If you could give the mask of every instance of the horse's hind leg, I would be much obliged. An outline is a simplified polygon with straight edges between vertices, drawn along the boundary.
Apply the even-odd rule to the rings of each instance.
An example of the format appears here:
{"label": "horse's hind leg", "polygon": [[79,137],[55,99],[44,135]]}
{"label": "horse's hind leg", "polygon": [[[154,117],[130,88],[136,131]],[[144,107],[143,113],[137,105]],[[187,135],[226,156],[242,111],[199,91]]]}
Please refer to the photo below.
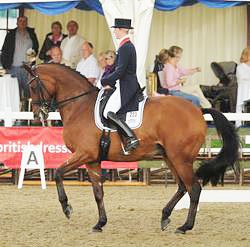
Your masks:
{"label": "horse's hind leg", "polygon": [[167,227],[170,222],[170,220],[169,218],[175,206],[181,198],[185,195],[186,191],[185,185],[183,183],[176,173],[176,172],[172,166],[169,161],[165,161],[169,164],[169,167],[172,173],[176,178],[178,185],[178,189],[177,191],[171,199],[163,209],[162,211],[161,226],[161,230],[164,231]]}
{"label": "horse's hind leg", "polygon": [[163,209],[162,211],[161,226],[161,230],[164,231],[167,227],[170,222],[169,216],[170,216],[175,206],[179,201],[185,194],[186,193],[186,189],[181,180],[178,184],[178,189],[177,191],[171,199]]}
{"label": "horse's hind leg", "polygon": [[177,228],[176,233],[180,233],[184,234],[187,230],[191,230],[193,228],[197,211],[201,189],[200,183],[198,181],[193,172],[192,163],[182,163],[182,165],[176,166],[175,167],[178,173],[178,175],[183,182],[189,194],[190,198],[190,206],[188,214],[186,221],[181,227]]}
{"label": "horse's hind leg", "polygon": [[107,221],[107,218],[103,200],[104,193],[103,188],[103,183],[101,169],[100,164],[96,164],[98,165],[87,165],[88,171],[89,176],[92,184],[94,194],[98,209],[99,215],[99,219],[96,225],[92,228],[94,232],[100,232],[102,231],[102,227],[106,225]]}

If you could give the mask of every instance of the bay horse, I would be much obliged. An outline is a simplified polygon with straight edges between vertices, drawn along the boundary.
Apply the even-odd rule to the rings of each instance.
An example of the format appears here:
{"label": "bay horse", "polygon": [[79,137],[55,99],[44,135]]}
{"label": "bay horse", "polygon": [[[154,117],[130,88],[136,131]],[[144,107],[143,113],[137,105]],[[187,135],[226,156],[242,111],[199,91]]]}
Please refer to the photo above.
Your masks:
{"label": "bay horse", "polygon": [[[190,206],[187,218],[184,224],[176,229],[176,233],[184,233],[193,228],[197,211],[201,189],[199,179],[203,180],[203,186],[209,182],[216,185],[223,176],[227,168],[234,166],[238,156],[239,140],[234,128],[224,115],[214,109],[200,109],[184,99],[172,96],[150,97],[145,104],[142,126],[134,131],[140,142],[139,147],[129,155],[123,155],[120,138],[117,133],[111,133],[111,144],[107,160],[118,161],[129,161],[152,160],[156,154],[161,154],[164,160],[175,177],[179,187],[172,198],[165,206],[162,211],[161,230],[165,230],[170,222],[171,213],[178,201],[188,192],[190,199]],[[101,132],[95,125],[94,116],[94,108],[98,91],[87,79],[68,67],[57,64],[41,64],[32,67],[24,66],[33,77],[29,82],[32,100],[34,119],[46,118],[48,114],[47,106],[51,103],[51,99],[54,95],[63,123],[63,138],[67,147],[72,153],[69,159],[62,164],[56,171],[55,178],[59,199],[63,211],[68,219],[72,213],[72,208],[68,201],[63,182],[64,174],[85,164],[92,184],[94,196],[98,207],[99,217],[97,224],[91,230],[101,232],[107,221],[103,198],[104,194],[101,170],[98,154]],[[217,157],[202,163],[195,173],[193,169],[193,163],[196,158],[201,147],[205,140],[207,125],[203,116],[206,112],[211,114],[218,132],[222,139],[223,146]]]}

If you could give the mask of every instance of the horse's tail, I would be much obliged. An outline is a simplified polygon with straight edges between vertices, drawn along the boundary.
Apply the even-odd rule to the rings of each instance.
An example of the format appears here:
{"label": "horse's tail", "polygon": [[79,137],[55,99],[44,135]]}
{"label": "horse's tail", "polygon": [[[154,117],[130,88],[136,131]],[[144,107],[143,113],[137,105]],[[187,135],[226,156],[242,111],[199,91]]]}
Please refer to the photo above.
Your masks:
{"label": "horse's tail", "polygon": [[197,177],[203,179],[203,185],[206,185],[210,181],[212,185],[218,184],[219,180],[224,177],[224,174],[227,168],[231,167],[235,170],[239,171],[239,165],[237,161],[238,160],[239,138],[236,132],[235,128],[226,118],[223,114],[219,112],[214,109],[202,109],[202,113],[205,114],[207,113],[212,115],[218,134],[222,139],[223,145],[221,150],[217,156],[213,159],[202,162],[200,166],[196,172]]}

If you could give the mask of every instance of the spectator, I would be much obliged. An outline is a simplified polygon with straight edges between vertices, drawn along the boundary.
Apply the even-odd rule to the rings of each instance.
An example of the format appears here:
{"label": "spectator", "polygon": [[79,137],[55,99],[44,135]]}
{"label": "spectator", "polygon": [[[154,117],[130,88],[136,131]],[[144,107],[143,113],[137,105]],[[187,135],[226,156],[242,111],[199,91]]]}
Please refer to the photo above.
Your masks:
{"label": "spectator", "polygon": [[46,35],[43,45],[39,54],[39,58],[45,63],[49,62],[51,59],[50,49],[55,46],[56,46],[60,47],[62,40],[68,36],[64,34],[62,34],[62,26],[60,22],[58,21],[56,21],[51,24],[51,32]]}
{"label": "spectator", "polygon": [[165,63],[163,68],[164,74],[164,87],[169,89],[169,93],[170,95],[182,97],[190,101],[197,106],[200,106],[200,102],[199,98],[193,95],[185,93],[180,90],[181,88],[181,84],[185,82],[186,79],[183,76],[194,74],[196,72],[200,71],[200,68],[189,69],[185,69],[178,65],[182,54],[182,48],[176,46],[172,46],[168,51],[169,57]]}
{"label": "spectator", "polygon": [[166,95],[170,92],[169,91],[168,89],[163,87],[164,75],[163,71],[164,65],[167,61],[168,57],[168,50],[166,49],[162,49],[156,57],[155,61],[154,62],[154,68],[153,72],[156,74],[157,80],[157,92],[152,96],[157,96]]}
{"label": "spectator", "polygon": [[102,86],[101,83],[101,79],[103,74],[105,70],[105,68],[107,64],[105,57],[105,52],[101,52],[98,54],[98,58],[97,59],[100,72],[100,74],[96,84],[96,88],[97,86],[100,90]]}
{"label": "spectator", "polygon": [[100,72],[97,61],[93,54],[93,45],[89,42],[85,41],[82,46],[82,58],[78,64],[76,70],[86,77],[91,83],[95,85],[98,78],[99,78]]}
{"label": "spectator", "polygon": [[99,78],[101,78],[107,64],[105,57],[105,52],[101,52],[98,54],[98,58],[97,59],[100,71],[100,75]]}
{"label": "spectator", "polygon": [[6,35],[4,43],[2,49],[2,53],[1,60],[3,67],[9,71],[13,77],[17,77],[19,85],[20,97],[21,100],[26,100],[29,96],[29,89],[27,84],[28,76],[26,70],[22,66],[22,62],[26,61],[27,51],[33,49],[36,54],[38,53],[39,46],[37,38],[34,29],[27,26],[28,20],[26,16],[22,16],[17,18],[17,28],[13,29]]}
{"label": "spectator", "polygon": [[[237,67],[236,73],[238,86],[237,97],[236,111],[237,113],[241,113],[243,109],[244,103],[244,101],[246,101],[250,99],[250,47],[246,48],[242,51],[242,52],[240,60],[240,64]],[[237,120],[236,124],[237,128],[241,123],[242,122],[238,121]]]}
{"label": "spectator", "polygon": [[62,56],[62,51],[60,47],[56,46],[55,46],[50,49],[50,53],[51,61],[50,59],[49,63],[61,64],[64,64]]}
{"label": "spectator", "polygon": [[75,69],[81,58],[81,51],[82,45],[84,42],[84,38],[77,34],[78,28],[78,23],[72,20],[68,22],[67,27],[68,33],[68,37],[67,37],[63,40],[61,44],[61,48],[63,52],[63,58],[71,68]]}
{"label": "spectator", "polygon": [[102,79],[106,77],[112,73],[113,71],[114,73],[115,68],[115,64],[116,54],[113,50],[109,50],[105,52],[105,56],[106,66],[105,65],[104,71],[102,75]]}

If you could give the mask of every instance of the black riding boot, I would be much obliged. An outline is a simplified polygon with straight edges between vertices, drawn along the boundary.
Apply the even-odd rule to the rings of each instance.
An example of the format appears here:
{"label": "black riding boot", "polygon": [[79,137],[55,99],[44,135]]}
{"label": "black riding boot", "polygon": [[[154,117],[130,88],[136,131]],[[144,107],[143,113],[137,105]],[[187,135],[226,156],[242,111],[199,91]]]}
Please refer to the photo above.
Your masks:
{"label": "black riding boot", "polygon": [[126,152],[128,152],[132,150],[137,148],[139,144],[139,141],[134,133],[126,123],[120,119],[118,117],[114,112],[108,112],[107,117],[110,120],[117,126],[118,126],[118,130],[126,139],[126,145],[124,148]]}

